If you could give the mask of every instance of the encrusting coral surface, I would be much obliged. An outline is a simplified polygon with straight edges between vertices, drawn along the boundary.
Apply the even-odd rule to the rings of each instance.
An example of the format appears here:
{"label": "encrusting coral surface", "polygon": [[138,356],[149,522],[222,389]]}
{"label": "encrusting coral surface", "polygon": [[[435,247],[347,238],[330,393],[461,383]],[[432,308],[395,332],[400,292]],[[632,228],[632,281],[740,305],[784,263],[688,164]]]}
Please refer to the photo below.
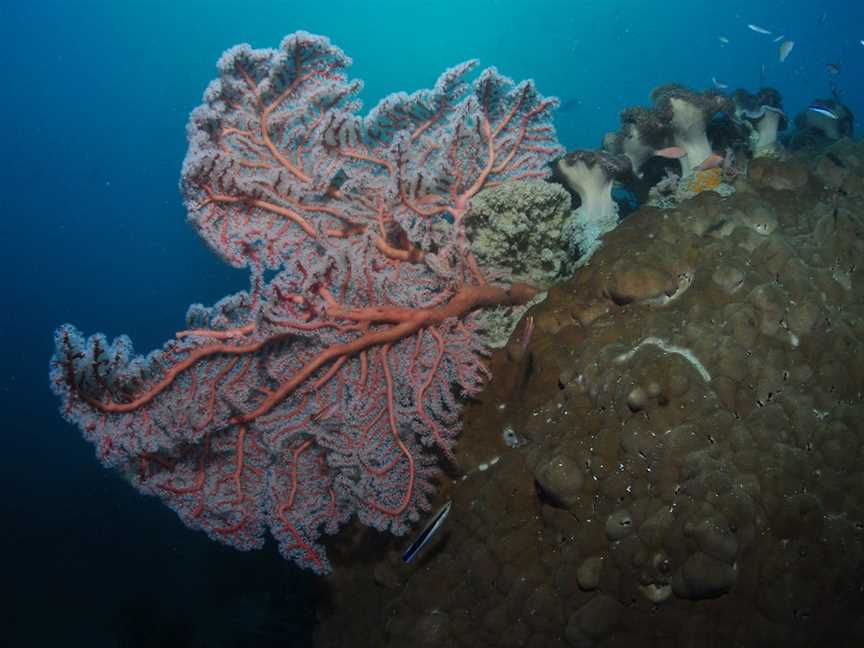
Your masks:
{"label": "encrusting coral surface", "polygon": [[535,330],[526,347],[524,327],[492,358],[493,380],[466,411],[466,432],[455,456],[459,466],[440,498],[453,497],[448,525],[412,565],[401,564],[399,541],[385,545],[368,530],[356,540],[378,545],[376,562],[337,569],[332,589],[338,613],[321,626],[320,646],[436,646],[853,646],[864,642],[864,419],[862,415],[864,286],[864,145],[843,141],[816,159],[754,160],[748,178],[737,177],[732,197],[706,191],[670,210],[641,208],[607,236],[592,261],[530,312]]}

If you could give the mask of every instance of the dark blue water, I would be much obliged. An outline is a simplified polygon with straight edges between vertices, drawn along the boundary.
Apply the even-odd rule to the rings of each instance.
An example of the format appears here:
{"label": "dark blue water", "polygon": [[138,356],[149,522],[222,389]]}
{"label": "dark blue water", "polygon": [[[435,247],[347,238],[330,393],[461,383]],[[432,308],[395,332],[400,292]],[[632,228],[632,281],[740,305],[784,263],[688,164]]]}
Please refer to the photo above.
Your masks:
{"label": "dark blue water", "polygon": [[[636,1],[477,2],[166,2],[56,1],[0,4],[0,178],[0,250],[3,258],[2,347],[0,490],[5,592],[14,602],[0,612],[11,645],[88,644],[101,647],[148,626],[181,636],[221,631],[216,618],[243,633],[246,610],[271,606],[283,620],[293,611],[299,626],[281,629],[301,641],[311,629],[307,596],[311,580],[268,550],[248,555],[225,549],[188,530],[156,501],[138,496],[121,479],[102,469],[76,429],[61,420],[46,382],[54,326],[70,320],[85,332],[128,333],[142,352],[154,348],[181,326],[189,302],[210,303],[247,285],[246,276],[220,263],[187,226],[177,187],[188,112],[197,105],[222,50],[238,42],[275,47],[284,34],[300,29],[327,35],[356,61],[352,73],[367,82],[362,95],[368,108],[389,92],[429,87],[446,67],[474,56],[516,79],[533,77],[544,94],[560,96],[566,107],[558,116],[559,139],[568,147],[595,147],[626,105],[647,104],[651,87],[670,81],[706,89],[715,77],[731,87],[758,88],[761,78],[781,91],[791,116],[815,97],[829,97],[832,81],[855,114],[864,114],[864,48],[864,5],[843,0],[820,2],[789,1],[655,2]],[[773,37],[782,33],[797,43],[788,60],[780,65]],[[775,32],[769,37],[746,29],[753,22]],[[827,63],[840,65],[839,75],[828,75]]]}

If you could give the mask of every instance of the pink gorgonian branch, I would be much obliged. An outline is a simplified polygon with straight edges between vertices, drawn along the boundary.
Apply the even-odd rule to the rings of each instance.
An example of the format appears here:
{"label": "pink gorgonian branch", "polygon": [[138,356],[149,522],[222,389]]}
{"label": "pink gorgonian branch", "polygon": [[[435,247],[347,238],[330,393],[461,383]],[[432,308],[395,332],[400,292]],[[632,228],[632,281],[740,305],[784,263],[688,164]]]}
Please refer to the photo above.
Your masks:
{"label": "pink gorgonian branch", "polygon": [[462,219],[477,191],[507,181],[546,177],[549,159],[560,153],[550,121],[554,100],[541,97],[530,80],[516,85],[490,68],[469,85],[465,77],[477,64],[466,62],[443,73],[432,90],[390,95],[364,117],[357,116],[359,83],[345,76],[351,60],[324,38],[299,32],[285,38],[278,49],[255,50],[244,44],[227,51],[218,62],[218,75],[191,116],[181,185],[191,224],[226,262],[252,270],[252,287],[210,307],[190,306],[186,330],[147,356],[135,356],[127,336],[109,342],[101,333],[86,339],[70,324],[58,328],[50,379],[67,419],[78,424],[104,464],[121,470],[139,490],[162,498],[188,525],[240,550],[261,547],[269,529],[285,557],[321,574],[331,569],[319,536],[335,532],[355,514],[366,525],[401,534],[429,508],[437,461],[451,455],[460,415],[459,393],[475,393],[486,377],[484,338],[475,314],[479,308],[527,302],[535,290],[522,284],[488,281],[467,247]]}

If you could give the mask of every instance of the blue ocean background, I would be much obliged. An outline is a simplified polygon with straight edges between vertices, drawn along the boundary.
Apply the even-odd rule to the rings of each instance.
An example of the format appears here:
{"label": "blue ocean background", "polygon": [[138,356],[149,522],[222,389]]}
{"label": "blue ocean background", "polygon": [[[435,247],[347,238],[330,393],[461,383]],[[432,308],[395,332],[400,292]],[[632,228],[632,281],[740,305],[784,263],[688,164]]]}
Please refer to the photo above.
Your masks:
{"label": "blue ocean background", "polygon": [[[0,178],[0,248],[3,258],[3,302],[0,311],[0,403],[4,415],[0,459],[0,511],[7,604],[0,613],[6,645],[110,645],[136,631],[222,634],[220,622],[242,633],[247,616],[270,604],[299,646],[308,643],[314,624],[312,596],[321,588],[314,578],[281,561],[272,546],[250,555],[224,548],[187,529],[160,502],[137,495],[120,477],[104,470],[76,429],[62,420],[47,378],[54,327],[70,321],[87,333],[129,334],[141,353],[154,348],[183,327],[186,308],[193,301],[208,304],[247,286],[247,276],[222,264],[187,225],[177,186],[189,111],[198,104],[222,51],[239,42],[274,48],[285,34],[300,29],[326,35],[356,61],[350,73],[366,82],[362,95],[367,110],[388,93],[431,87],[444,69],[471,57],[515,79],[534,78],[542,94],[559,96],[565,107],[556,118],[559,138],[567,148],[598,146],[604,133],[617,128],[620,109],[648,102],[652,87],[672,80],[701,90],[712,86],[712,76],[730,86],[757,90],[761,79],[780,90],[789,116],[803,110],[813,98],[829,98],[833,81],[856,116],[864,115],[864,4],[840,0],[646,2],[642,0],[450,1],[283,2],[50,0],[0,3]],[[773,38],[781,33],[796,43],[789,59],[781,65]],[[774,32],[770,37],[747,29],[752,22]],[[840,65],[840,74],[828,75],[826,65]]]}

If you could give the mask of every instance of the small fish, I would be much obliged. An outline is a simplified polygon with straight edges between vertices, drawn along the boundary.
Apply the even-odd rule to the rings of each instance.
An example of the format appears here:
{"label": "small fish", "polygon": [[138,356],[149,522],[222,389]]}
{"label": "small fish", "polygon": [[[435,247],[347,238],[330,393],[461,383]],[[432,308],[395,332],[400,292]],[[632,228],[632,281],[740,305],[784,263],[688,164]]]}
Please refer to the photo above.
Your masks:
{"label": "small fish", "polygon": [[768,35],[770,35],[772,32],[758,25],[754,24],[748,24],[747,27],[751,30],[757,33]]}
{"label": "small fish", "polygon": [[776,43],[782,41],[785,37],[785,35],[781,35],[774,39],[773,38],[773,42]]}
{"label": "small fish", "polygon": [[680,147],[672,146],[653,151],[655,156],[668,159],[680,159],[687,156],[686,151]]}
{"label": "small fish", "polygon": [[863,47],[864,45],[864,39],[863,39],[859,41]]}
{"label": "small fish", "polygon": [[817,22],[818,22],[819,25],[824,25],[826,22],[828,17],[828,13],[827,12],[823,12],[820,16]]}
{"label": "small fish", "polygon": [[561,103],[558,109],[558,113],[565,113],[570,112],[580,107],[582,103],[581,99],[577,98],[573,98],[565,101]]}
{"label": "small fish", "polygon": [[836,75],[840,73],[841,69],[840,64],[827,63],[826,68],[828,75]]}
{"label": "small fish", "polygon": [[719,167],[723,163],[725,158],[715,153],[713,153],[701,163],[693,169],[696,172],[708,170]]}
{"label": "small fish", "polygon": [[728,89],[728,84],[724,83],[716,78],[717,77],[712,77],[713,86],[719,89]]}
{"label": "small fish", "polygon": [[436,513],[427,525],[423,529],[414,541],[403,554],[402,558],[405,563],[411,562],[414,558],[430,540],[437,530],[442,526],[450,511],[452,504],[452,500],[448,500]]}
{"label": "small fish", "polygon": [[791,52],[794,47],[794,41],[784,41],[779,48],[779,60],[781,63],[784,62]]}
{"label": "small fish", "polygon": [[[722,46],[730,43],[730,41],[726,36],[720,35],[717,37]],[[864,44],[864,41],[862,41],[862,44]]]}
{"label": "small fish", "polygon": [[807,109],[808,111],[813,112],[817,114],[825,116],[833,120],[838,120],[839,116],[832,109],[822,105],[818,104],[811,104]]}

